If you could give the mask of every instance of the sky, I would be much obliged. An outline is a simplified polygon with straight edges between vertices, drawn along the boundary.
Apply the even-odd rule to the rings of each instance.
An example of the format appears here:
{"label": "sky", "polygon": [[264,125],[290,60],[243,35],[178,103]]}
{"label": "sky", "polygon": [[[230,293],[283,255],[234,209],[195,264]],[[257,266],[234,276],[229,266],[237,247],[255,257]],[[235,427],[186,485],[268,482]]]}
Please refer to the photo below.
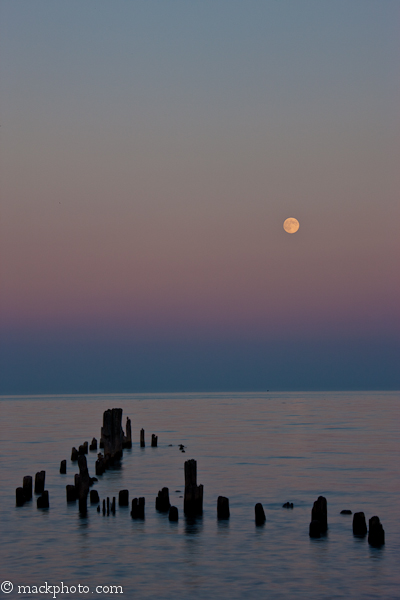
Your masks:
{"label": "sky", "polygon": [[[400,3],[396,0],[201,0],[90,0],[69,2],[0,0],[0,192],[1,196],[0,247],[0,394],[300,390],[400,389],[399,107]],[[298,218],[300,230],[291,236],[282,229],[287,217]]]}

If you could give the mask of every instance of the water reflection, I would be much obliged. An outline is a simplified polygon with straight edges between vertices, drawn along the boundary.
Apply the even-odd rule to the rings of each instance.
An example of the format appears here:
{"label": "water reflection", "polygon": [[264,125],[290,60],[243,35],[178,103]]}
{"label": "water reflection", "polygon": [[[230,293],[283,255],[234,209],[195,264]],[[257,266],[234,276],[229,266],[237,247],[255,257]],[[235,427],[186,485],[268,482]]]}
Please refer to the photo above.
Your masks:
{"label": "water reflection", "polygon": [[202,532],[203,528],[203,520],[202,516],[197,516],[199,517],[185,517],[185,527],[184,531],[186,535],[191,536],[196,535]]}

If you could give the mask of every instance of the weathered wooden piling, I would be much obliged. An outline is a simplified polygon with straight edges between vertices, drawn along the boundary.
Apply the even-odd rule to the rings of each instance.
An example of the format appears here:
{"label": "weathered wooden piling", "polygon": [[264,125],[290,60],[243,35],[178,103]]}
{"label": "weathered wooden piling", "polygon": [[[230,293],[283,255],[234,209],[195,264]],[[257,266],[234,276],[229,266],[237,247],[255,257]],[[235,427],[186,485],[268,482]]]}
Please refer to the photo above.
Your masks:
{"label": "weathered wooden piling", "polygon": [[106,467],[105,459],[103,455],[104,454],[99,453],[95,465],[95,474],[97,475],[101,475],[105,473]]}
{"label": "weathered wooden piling", "polygon": [[66,494],[67,502],[76,502],[77,498],[76,489],[75,485],[67,485],[66,488]]}
{"label": "weathered wooden piling", "polygon": [[178,508],[174,506],[171,506],[169,510],[169,515],[168,517],[170,522],[177,522],[179,518]]}
{"label": "weathered wooden piling", "polygon": [[256,525],[262,525],[265,523],[266,519],[265,513],[263,507],[261,503],[257,503],[255,506],[255,521]]}
{"label": "weathered wooden piling", "polygon": [[353,522],[352,526],[353,530],[353,534],[356,536],[365,536],[367,533],[367,528],[365,516],[364,512],[356,512],[353,516]]}
{"label": "weathered wooden piling", "polygon": [[24,493],[23,487],[17,487],[16,490],[16,506],[19,507],[24,505],[26,500]]}
{"label": "weathered wooden piling", "polygon": [[86,454],[85,450],[85,446],[82,444],[83,445],[79,445],[78,450],[78,456],[80,456]]}
{"label": "weathered wooden piling", "polygon": [[42,494],[44,490],[45,484],[45,471],[41,471],[36,473],[35,478],[34,494]]}
{"label": "weathered wooden piling", "polygon": [[185,515],[190,516],[202,515],[203,511],[203,485],[197,485],[197,462],[192,458],[184,463],[185,480],[184,503],[184,511]]}
{"label": "weathered wooden piling", "polygon": [[66,474],[67,472],[67,462],[66,460],[62,460],[60,464],[60,474]]}
{"label": "weathered wooden piling", "polygon": [[83,443],[84,453],[87,454],[88,454],[88,445],[89,447],[88,441],[86,441]]}
{"label": "weathered wooden piling", "polygon": [[378,516],[374,516],[369,519],[369,523],[368,542],[371,546],[375,547],[379,547],[385,544],[385,533],[383,529],[382,525]]}
{"label": "weathered wooden piling", "polygon": [[126,422],[126,434],[124,437],[123,447],[128,449],[132,448],[132,436],[131,421],[129,417],[127,417]]}
{"label": "weathered wooden piling", "polygon": [[347,515],[351,515],[352,513],[352,511],[348,509],[345,509],[341,510],[340,514]]}
{"label": "weathered wooden piling", "polygon": [[37,508],[44,509],[49,508],[49,492],[46,490],[42,492],[42,494],[37,499]]}
{"label": "weathered wooden piling", "polygon": [[72,462],[76,462],[78,459],[79,454],[77,449],[74,446],[71,451],[71,460]]}
{"label": "weathered wooden piling", "polygon": [[288,509],[293,509],[294,507],[293,503],[289,502],[287,502],[283,504],[282,507]]}
{"label": "weathered wooden piling", "polygon": [[129,506],[129,490],[125,489],[119,491],[119,506]]}
{"label": "weathered wooden piling", "polygon": [[97,440],[96,438],[92,438],[91,445],[90,443],[89,450],[92,451],[96,451],[97,449]]}
{"label": "weathered wooden piling", "polygon": [[229,504],[229,499],[225,497],[221,496],[219,496],[217,500],[217,515],[218,519],[229,519],[230,515]]}
{"label": "weathered wooden piling", "polygon": [[109,516],[110,512],[110,500],[108,496],[107,498],[107,516]]}
{"label": "weathered wooden piling", "polygon": [[97,512],[100,513],[101,508],[100,510],[100,504],[98,504],[97,508]]}
{"label": "weathered wooden piling", "polygon": [[122,420],[122,408],[113,408],[105,411],[103,415],[103,426],[101,429],[101,438],[104,444],[104,455],[109,457],[110,461],[118,460],[122,457],[123,451],[123,432],[121,424]]}
{"label": "weathered wooden piling", "polygon": [[155,504],[156,509],[160,512],[169,512],[170,507],[171,505],[169,499],[169,489],[165,487],[164,488],[158,492],[158,495]]}
{"label": "weathered wooden piling", "polygon": [[90,490],[90,503],[93,504],[98,504],[100,500],[99,497],[98,491],[96,490]]}
{"label": "weathered wooden piling", "polygon": [[106,513],[106,502],[104,498],[103,500],[102,507],[103,517]]}
{"label": "weathered wooden piling", "polygon": [[314,503],[311,514],[311,521],[317,520],[320,524],[320,529],[321,533],[325,533],[328,528],[327,519],[327,501],[325,497],[319,496],[317,500]]}
{"label": "weathered wooden piling", "polygon": [[134,519],[144,519],[145,517],[145,500],[144,496],[139,498],[135,498],[132,500],[132,504],[131,517]]}
{"label": "weathered wooden piling", "polygon": [[76,484],[79,503],[79,510],[81,514],[86,514],[87,510],[87,498],[91,481],[88,470],[86,456],[81,454],[78,459],[79,473],[77,484]]}
{"label": "weathered wooden piling", "polygon": [[312,520],[310,523],[309,528],[309,536],[312,538],[320,538],[321,536],[321,526],[320,521],[316,520]]}
{"label": "weathered wooden piling", "polygon": [[140,447],[144,448],[145,446],[145,433],[144,429],[141,429],[140,432]]}
{"label": "weathered wooden piling", "polygon": [[157,436],[154,434],[152,434],[151,441],[151,447],[157,447],[158,440],[158,436]]}
{"label": "weathered wooden piling", "polygon": [[111,512],[114,516],[116,511],[116,506],[115,497],[112,498],[111,508]]}
{"label": "weathered wooden piling", "polygon": [[28,501],[32,499],[32,476],[24,476],[23,479],[23,490],[25,498],[25,501]]}

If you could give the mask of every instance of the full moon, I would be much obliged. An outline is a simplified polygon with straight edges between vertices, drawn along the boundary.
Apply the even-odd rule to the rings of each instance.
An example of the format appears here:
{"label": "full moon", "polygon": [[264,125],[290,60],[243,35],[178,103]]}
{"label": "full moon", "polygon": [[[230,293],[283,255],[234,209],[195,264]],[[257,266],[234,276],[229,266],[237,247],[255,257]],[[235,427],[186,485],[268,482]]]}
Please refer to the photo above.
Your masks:
{"label": "full moon", "polygon": [[286,232],[292,234],[298,231],[299,227],[299,221],[295,218],[287,218],[284,222],[283,227]]}

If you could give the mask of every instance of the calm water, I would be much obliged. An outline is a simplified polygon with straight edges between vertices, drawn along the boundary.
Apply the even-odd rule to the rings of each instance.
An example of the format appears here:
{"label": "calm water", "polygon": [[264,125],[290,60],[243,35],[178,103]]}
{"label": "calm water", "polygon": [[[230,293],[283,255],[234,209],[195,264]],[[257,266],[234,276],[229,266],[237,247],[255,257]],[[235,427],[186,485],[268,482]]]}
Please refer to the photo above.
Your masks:
{"label": "calm water", "polygon": [[[17,594],[17,585],[88,585],[88,592],[57,594],[57,598],[117,597],[112,593],[95,594],[96,586],[122,585],[125,598],[182,600],[200,599],[363,598],[400,598],[400,497],[399,452],[400,407],[399,393],[301,393],[78,396],[33,397],[4,397],[0,399],[2,472],[1,479],[1,580],[12,580],[15,589],[4,598],[51,598],[52,594]],[[118,508],[115,516],[104,517],[91,506],[86,518],[79,517],[77,506],[66,504],[65,485],[72,482],[77,468],[69,461],[71,448],[99,436],[103,410],[119,406],[132,421],[134,447],[125,451],[121,467],[102,476],[96,486],[100,496],[118,496],[119,489],[128,488],[131,497],[146,496],[146,521],[132,521],[128,508]],[[198,483],[204,483],[204,516],[191,523],[183,517],[184,460],[197,459]],[[15,508],[15,488],[22,484],[22,477],[44,469],[50,497],[49,511],[36,510],[36,500],[20,508]],[[367,519],[378,514],[386,533],[386,545],[380,549],[370,548],[366,539],[355,539],[352,534],[352,517],[340,515],[342,508],[365,512]],[[310,540],[308,530],[313,501],[321,494],[328,498],[328,535],[320,540]],[[165,486],[169,488],[171,503],[179,507],[179,523],[170,523],[165,515],[156,513],[154,505],[158,490]],[[219,494],[230,497],[231,519],[227,522],[216,521],[216,502]],[[262,501],[268,520],[263,528],[254,526],[254,503]],[[139,430],[145,428],[147,448],[139,448]],[[68,458],[67,475],[59,475],[60,460]],[[88,456],[89,472],[94,475],[95,452]],[[158,435],[158,448],[149,447],[151,432]],[[293,511],[281,508],[286,500],[295,503]],[[188,447],[184,455],[176,446],[181,443]]]}

